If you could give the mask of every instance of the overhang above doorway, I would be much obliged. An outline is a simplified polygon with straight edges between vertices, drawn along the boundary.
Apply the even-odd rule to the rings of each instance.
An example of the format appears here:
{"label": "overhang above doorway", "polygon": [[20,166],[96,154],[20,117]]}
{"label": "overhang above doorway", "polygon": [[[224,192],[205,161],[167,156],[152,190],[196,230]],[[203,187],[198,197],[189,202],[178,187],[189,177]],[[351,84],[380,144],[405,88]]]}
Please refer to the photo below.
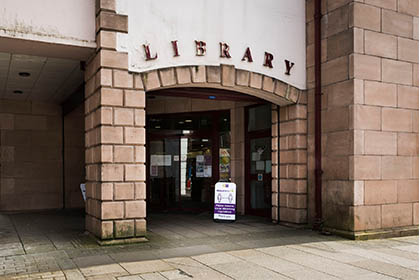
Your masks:
{"label": "overhang above doorway", "polygon": [[76,60],[62,59],[55,58],[6,53],[0,53],[0,99],[9,99],[25,101],[33,101],[59,104],[66,100],[73,92],[83,84],[83,72],[80,66],[80,62]]}

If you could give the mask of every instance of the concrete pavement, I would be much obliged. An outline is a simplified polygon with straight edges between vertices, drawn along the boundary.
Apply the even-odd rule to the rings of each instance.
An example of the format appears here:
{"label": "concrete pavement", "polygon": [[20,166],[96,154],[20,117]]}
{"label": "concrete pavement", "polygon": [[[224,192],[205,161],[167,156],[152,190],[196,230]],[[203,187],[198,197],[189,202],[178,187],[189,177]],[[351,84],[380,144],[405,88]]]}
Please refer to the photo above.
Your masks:
{"label": "concrete pavement", "polygon": [[153,215],[149,223],[149,234],[150,242],[139,244],[100,247],[87,235],[83,233],[83,215],[65,214],[61,212],[12,215],[0,215],[0,279],[119,279],[123,280],[142,279],[328,279],[418,279],[418,237],[402,237],[382,240],[352,241],[333,236],[323,236],[309,230],[288,228],[272,224],[260,218],[250,217],[241,217],[235,224],[219,224],[212,222],[209,215]]}

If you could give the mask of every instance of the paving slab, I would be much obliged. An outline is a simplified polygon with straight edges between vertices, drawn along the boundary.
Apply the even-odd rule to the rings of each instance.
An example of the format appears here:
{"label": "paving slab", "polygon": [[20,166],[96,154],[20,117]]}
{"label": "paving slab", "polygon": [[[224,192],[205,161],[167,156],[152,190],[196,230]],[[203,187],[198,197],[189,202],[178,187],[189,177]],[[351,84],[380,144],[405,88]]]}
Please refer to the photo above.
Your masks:
{"label": "paving slab", "polygon": [[273,271],[268,269],[245,261],[239,262],[222,264],[218,264],[210,267],[226,275],[235,279],[242,279],[246,280],[247,279],[251,280],[258,279],[290,279],[285,276]]}
{"label": "paving slab", "polygon": [[281,274],[285,274],[288,272],[303,270],[305,267],[301,265],[291,262],[281,258],[266,254],[256,251],[257,254],[253,255],[243,256],[241,258],[246,261],[268,269],[277,272]]}
{"label": "paving slab", "polygon": [[193,276],[189,274],[182,270],[178,269],[173,269],[175,270],[164,271],[159,273],[165,278],[169,280],[185,279],[189,279],[193,277]]}
{"label": "paving slab", "polygon": [[401,246],[396,246],[391,248],[393,248],[401,250],[410,252],[418,254],[419,252],[419,246],[417,245],[405,245]]}
{"label": "paving slab", "polygon": [[63,271],[65,276],[67,280],[83,280],[85,279],[83,275],[80,271],[81,270],[75,269],[68,269],[70,270],[65,270]]}
{"label": "paving slab", "polygon": [[374,260],[368,260],[366,261],[360,261],[352,263],[352,265],[362,268],[388,276],[393,277],[400,279],[405,279],[410,280],[419,279],[418,271],[402,267],[396,264],[385,263],[385,262]]}
{"label": "paving slab", "polygon": [[154,272],[172,270],[174,269],[174,267],[167,263],[161,260],[148,260],[150,261],[129,262],[125,262],[121,263],[121,266],[127,271],[131,274],[137,274]]}
{"label": "paving slab", "polygon": [[277,256],[293,263],[295,263],[314,270],[338,277],[347,276],[352,276],[356,277],[359,275],[367,274],[369,271],[364,269],[340,262],[304,252],[305,251],[299,251],[297,245],[290,245],[289,248],[297,251],[293,254],[281,254],[282,248],[278,248],[276,255]]}
{"label": "paving slab", "polygon": [[124,276],[116,277],[116,279],[121,280],[141,280],[145,278],[143,278],[139,275],[127,275],[129,276]]}
{"label": "paving slab", "polygon": [[126,270],[119,265],[117,264],[109,264],[105,265],[97,265],[89,267],[81,268],[80,269],[81,273],[85,276],[92,276],[105,275],[114,277],[115,276],[126,275],[128,274]]}
{"label": "paving slab", "polygon": [[207,245],[198,245],[196,246],[189,246],[173,248],[163,249],[159,249],[154,252],[154,254],[156,254],[158,258],[168,258],[177,257],[190,256],[203,254],[208,253],[217,252],[217,250]]}
{"label": "paving slab", "polygon": [[[357,278],[359,280],[391,280],[400,279],[398,278],[392,277],[384,274],[371,272],[371,273],[366,274],[362,275],[358,275]],[[348,280],[352,280],[356,279],[352,276],[347,276],[340,279]]]}
{"label": "paving slab", "polygon": [[181,270],[185,273],[189,275],[188,278],[191,279],[219,279],[217,280],[233,279],[225,274],[214,269],[209,267],[199,267],[201,268],[195,267],[181,266],[177,268]]}
{"label": "paving slab", "polygon": [[237,262],[242,260],[230,254],[223,252],[219,252],[217,253],[207,254],[195,256],[192,256],[193,259],[208,266],[219,264],[228,263],[232,263]]}
{"label": "paving slab", "polygon": [[149,273],[138,275],[139,279],[150,280],[167,280],[164,276],[157,272],[153,273]]}
{"label": "paving slab", "polygon": [[285,272],[284,275],[289,277],[292,279],[300,279],[321,280],[332,280],[343,279],[334,276],[308,268],[305,268],[305,269],[294,271]]}
{"label": "paving slab", "polygon": [[396,256],[406,258],[412,260],[414,260],[418,262],[419,258],[418,254],[417,253],[401,250],[395,247],[391,248],[378,248],[373,250],[379,252],[384,253],[389,255]]}

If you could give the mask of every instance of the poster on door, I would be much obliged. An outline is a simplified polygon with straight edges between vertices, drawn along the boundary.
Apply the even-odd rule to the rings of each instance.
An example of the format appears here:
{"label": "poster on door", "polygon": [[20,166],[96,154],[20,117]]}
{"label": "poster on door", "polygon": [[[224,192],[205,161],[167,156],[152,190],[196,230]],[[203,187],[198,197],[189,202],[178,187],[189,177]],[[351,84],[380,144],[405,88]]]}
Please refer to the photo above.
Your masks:
{"label": "poster on door", "polygon": [[199,178],[211,178],[212,174],[212,167],[211,156],[207,155],[197,155],[196,160],[196,177]]}
{"label": "poster on door", "polygon": [[197,178],[201,178],[204,177],[204,168],[205,164],[204,159],[204,155],[197,155],[196,158],[196,176]]}
{"label": "poster on door", "polygon": [[228,181],[230,177],[230,149],[224,148],[220,148],[219,153],[219,173],[220,181]]}
{"label": "poster on door", "polygon": [[215,185],[214,209],[214,220],[235,221],[236,217],[236,184],[234,183],[220,182]]}

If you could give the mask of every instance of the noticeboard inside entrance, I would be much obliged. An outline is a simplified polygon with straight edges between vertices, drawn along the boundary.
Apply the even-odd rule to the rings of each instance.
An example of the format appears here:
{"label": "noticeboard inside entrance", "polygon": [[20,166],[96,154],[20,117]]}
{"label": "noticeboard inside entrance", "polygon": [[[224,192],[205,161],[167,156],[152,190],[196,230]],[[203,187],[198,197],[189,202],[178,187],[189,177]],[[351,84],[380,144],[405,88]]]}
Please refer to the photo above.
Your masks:
{"label": "noticeboard inside entrance", "polygon": [[223,220],[234,221],[236,218],[236,184],[227,182],[220,182],[215,185],[214,209],[214,220]]}

